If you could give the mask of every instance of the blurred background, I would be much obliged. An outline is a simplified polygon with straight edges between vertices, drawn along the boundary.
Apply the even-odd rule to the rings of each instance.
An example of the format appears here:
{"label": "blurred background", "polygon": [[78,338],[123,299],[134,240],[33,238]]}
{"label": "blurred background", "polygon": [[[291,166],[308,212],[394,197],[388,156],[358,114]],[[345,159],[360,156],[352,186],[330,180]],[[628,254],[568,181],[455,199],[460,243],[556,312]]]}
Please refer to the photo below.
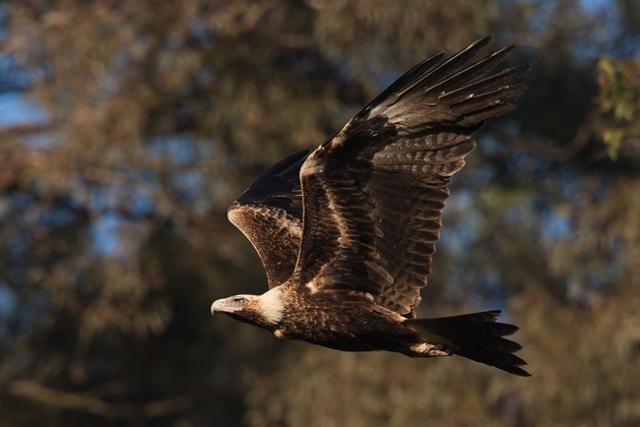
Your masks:
{"label": "blurred background", "polygon": [[[640,426],[640,2],[633,0],[458,0],[439,1],[221,0],[143,1],[28,0],[0,2],[0,425],[5,426],[204,426],[241,427],[424,426]],[[431,316],[499,308],[522,329],[517,336],[533,377],[522,379],[460,358],[413,360],[393,353],[344,353],[295,342],[276,341],[270,334],[223,316],[212,318],[208,310],[213,299],[237,293],[261,293],[267,288],[263,270],[249,243],[226,220],[225,207],[264,169],[288,153],[321,144],[400,73],[439,49],[456,50],[487,34],[494,35],[493,47],[518,43],[508,61],[534,67],[524,78],[530,88],[517,111],[489,124],[478,134],[479,148],[454,180],[431,283],[423,291],[422,315]]]}

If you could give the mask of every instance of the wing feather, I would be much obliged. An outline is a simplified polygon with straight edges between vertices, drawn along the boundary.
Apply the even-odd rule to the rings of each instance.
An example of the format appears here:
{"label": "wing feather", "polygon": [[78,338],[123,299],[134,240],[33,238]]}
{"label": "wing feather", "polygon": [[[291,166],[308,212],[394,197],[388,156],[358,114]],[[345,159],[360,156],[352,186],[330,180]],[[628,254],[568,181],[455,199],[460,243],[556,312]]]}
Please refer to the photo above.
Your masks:
{"label": "wing feather", "polygon": [[318,147],[305,161],[300,171],[303,200],[303,233],[292,281],[293,286],[305,286],[312,292],[342,290],[370,293],[376,303],[404,315],[410,315],[420,300],[420,289],[426,284],[441,225],[442,209],[449,194],[448,180],[465,165],[465,158],[476,146],[470,135],[487,119],[501,115],[515,107],[515,100],[524,90],[523,85],[511,83],[514,78],[525,71],[525,66],[494,71],[512,47],[508,46],[474,62],[474,58],[490,39],[484,38],[446,60],[442,52],[425,60],[396,81],[349,122],[335,137]]}
{"label": "wing feather", "polygon": [[231,204],[228,210],[228,218],[250,241],[260,257],[266,272],[270,288],[284,283],[293,273],[302,233],[302,203],[299,179],[299,170],[308,154],[307,149],[287,157],[274,165],[248,188],[238,200]]}

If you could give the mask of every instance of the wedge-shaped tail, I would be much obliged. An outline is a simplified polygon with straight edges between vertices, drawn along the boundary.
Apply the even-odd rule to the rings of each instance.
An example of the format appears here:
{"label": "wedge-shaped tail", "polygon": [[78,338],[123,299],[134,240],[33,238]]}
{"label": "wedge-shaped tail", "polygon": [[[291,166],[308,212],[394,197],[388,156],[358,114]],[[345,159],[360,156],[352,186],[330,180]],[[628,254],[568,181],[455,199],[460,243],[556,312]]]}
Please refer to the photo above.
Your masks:
{"label": "wedge-shaped tail", "polygon": [[527,365],[525,361],[513,354],[521,349],[521,345],[504,337],[512,334],[518,330],[518,326],[496,322],[497,317],[501,314],[498,310],[448,317],[425,319],[410,319],[405,322],[416,330],[429,344],[444,344],[446,348],[456,354],[497,368],[516,375],[525,376],[531,375],[519,366]]}

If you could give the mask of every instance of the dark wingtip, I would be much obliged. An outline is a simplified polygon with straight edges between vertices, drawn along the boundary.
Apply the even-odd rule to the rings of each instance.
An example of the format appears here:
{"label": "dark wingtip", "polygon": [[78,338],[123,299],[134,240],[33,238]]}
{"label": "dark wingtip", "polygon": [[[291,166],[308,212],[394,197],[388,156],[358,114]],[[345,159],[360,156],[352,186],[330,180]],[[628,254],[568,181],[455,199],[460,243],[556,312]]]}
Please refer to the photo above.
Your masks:
{"label": "dark wingtip", "polygon": [[490,42],[492,36],[486,36],[482,38],[475,41],[457,53],[452,56],[448,61],[455,60],[459,58],[472,58]]}
{"label": "dark wingtip", "polygon": [[488,56],[493,57],[499,56],[502,57],[506,56],[509,52],[513,50],[515,46],[514,44],[510,44],[510,45],[505,46],[496,51],[493,52]]}
{"label": "dark wingtip", "polygon": [[487,35],[471,43],[468,47],[469,48],[481,48],[485,46],[491,41],[492,37],[491,35]]}

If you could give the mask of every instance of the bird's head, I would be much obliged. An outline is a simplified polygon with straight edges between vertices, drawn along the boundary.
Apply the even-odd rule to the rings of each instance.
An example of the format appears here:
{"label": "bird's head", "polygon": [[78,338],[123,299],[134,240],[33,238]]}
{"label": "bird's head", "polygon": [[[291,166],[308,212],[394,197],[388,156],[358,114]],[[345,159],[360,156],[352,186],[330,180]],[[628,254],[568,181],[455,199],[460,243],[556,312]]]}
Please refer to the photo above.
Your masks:
{"label": "bird's head", "polygon": [[266,328],[271,329],[278,325],[282,319],[284,311],[284,305],[281,297],[282,293],[279,287],[275,287],[261,295],[248,295],[246,294],[236,295],[214,301],[211,307],[211,311],[212,315],[216,313],[224,313],[238,320],[248,323]]}

